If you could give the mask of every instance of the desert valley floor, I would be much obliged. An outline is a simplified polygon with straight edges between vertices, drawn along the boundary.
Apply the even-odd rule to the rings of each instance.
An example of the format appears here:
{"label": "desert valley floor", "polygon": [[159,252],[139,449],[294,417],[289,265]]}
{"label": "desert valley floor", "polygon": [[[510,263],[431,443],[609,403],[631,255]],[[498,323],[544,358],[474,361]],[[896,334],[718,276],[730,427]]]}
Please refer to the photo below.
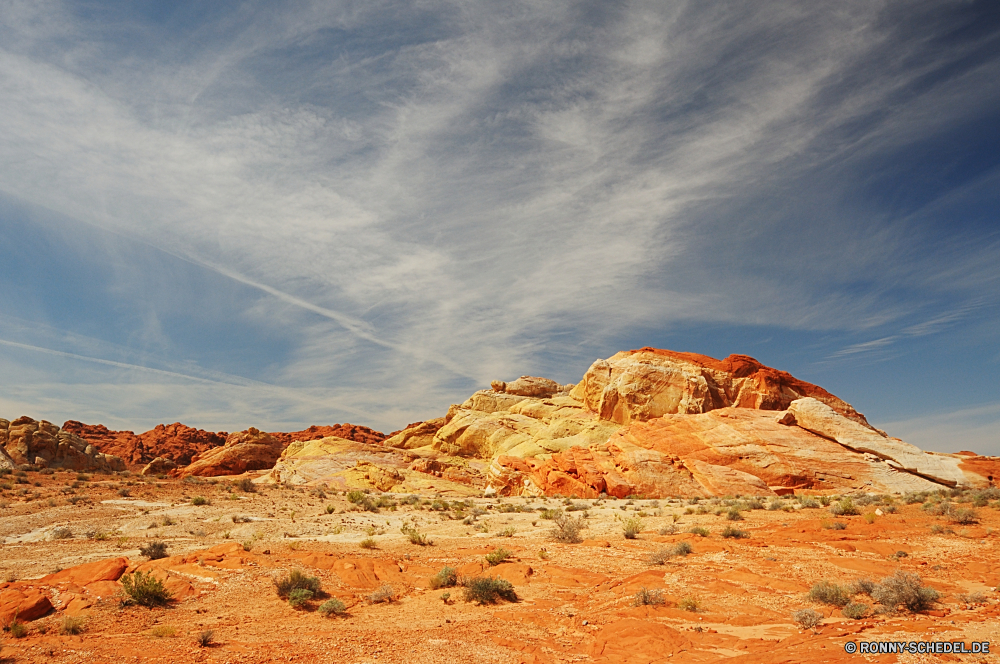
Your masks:
{"label": "desert valley floor", "polygon": [[[791,496],[755,502],[748,499],[644,499],[475,498],[331,491],[318,487],[252,486],[235,478],[158,479],[125,473],[83,475],[65,470],[6,474],[0,504],[0,610],[45,610],[45,615],[21,622],[20,639],[5,631],[0,659],[5,662],[674,662],[1000,661],[1000,569],[998,565],[999,502],[972,491],[889,498],[854,494],[858,515],[833,515],[829,507]],[[809,600],[810,587],[824,579],[846,586],[860,579],[879,581],[901,570],[915,574],[941,594],[940,601],[924,612],[869,613],[858,619],[845,618],[840,607]],[[991,655],[846,654],[847,641],[946,641],[991,641]],[[482,605],[466,600],[463,586],[432,589],[432,579],[443,567],[452,567],[460,578],[499,577],[512,583],[518,601]],[[165,606],[122,605],[120,576],[136,569],[153,571],[175,598]],[[320,579],[322,592],[298,610],[276,594],[274,581],[295,569]],[[555,521],[582,518],[582,543],[562,543],[551,539]],[[795,623],[792,613],[811,608],[824,617],[812,630]],[[149,561],[139,549],[153,541],[166,542],[168,557]],[[316,608],[332,597],[341,601],[345,611],[326,616]],[[964,525],[948,517],[964,509],[975,510],[975,521]],[[201,648],[196,637],[211,630],[211,643]],[[722,537],[725,528],[742,531],[742,537]],[[634,539],[625,539],[624,524],[638,531]],[[871,598],[859,594],[854,601],[873,605]]]}

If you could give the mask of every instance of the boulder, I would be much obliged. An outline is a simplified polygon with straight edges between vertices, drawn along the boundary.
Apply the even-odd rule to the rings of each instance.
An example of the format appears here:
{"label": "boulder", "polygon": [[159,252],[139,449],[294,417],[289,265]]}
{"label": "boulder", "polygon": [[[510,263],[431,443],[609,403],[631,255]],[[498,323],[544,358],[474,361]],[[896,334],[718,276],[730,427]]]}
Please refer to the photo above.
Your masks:
{"label": "boulder", "polygon": [[238,475],[251,470],[264,470],[271,469],[281,455],[283,446],[279,441],[269,434],[252,427],[245,431],[230,434],[223,446],[210,449],[200,453],[193,458],[190,465],[173,473],[178,476],[205,476]]}
{"label": "boulder", "polygon": [[0,625],[6,626],[16,619],[20,622],[29,621],[42,617],[52,610],[53,606],[48,595],[41,589],[21,583],[16,583],[5,587],[0,587]]}
{"label": "boulder", "polygon": [[[1,428],[0,440],[3,444],[5,454],[3,456],[18,465],[25,464],[78,471],[122,471],[126,469],[125,463],[118,457],[102,453],[75,434],[62,430],[55,425],[44,420],[37,421],[27,416],[23,416],[13,421],[0,420],[0,424],[7,424]],[[0,458],[0,466],[6,462]]]}
{"label": "boulder", "polygon": [[140,474],[145,476],[156,475],[164,475],[174,470],[179,466],[170,459],[163,457],[157,457],[143,468],[140,472]]}
{"label": "boulder", "polygon": [[784,411],[793,400],[804,397],[813,397],[825,403],[845,417],[868,427],[866,419],[851,406],[820,387],[795,378],[790,374],[767,367],[751,357],[733,354],[721,361],[707,356],[649,348],[620,352],[608,359],[595,361],[570,394],[603,419],[623,424],[646,420],[668,414],[697,414],[720,408],[732,407]]}
{"label": "boulder", "polygon": [[966,486],[971,483],[960,467],[961,459],[958,455],[948,455],[927,453],[917,447],[864,426],[843,416],[828,405],[814,398],[802,398],[790,403],[789,412],[793,413],[798,426],[836,442],[856,452],[873,454],[889,463],[892,467],[930,479],[935,482],[951,486]]}

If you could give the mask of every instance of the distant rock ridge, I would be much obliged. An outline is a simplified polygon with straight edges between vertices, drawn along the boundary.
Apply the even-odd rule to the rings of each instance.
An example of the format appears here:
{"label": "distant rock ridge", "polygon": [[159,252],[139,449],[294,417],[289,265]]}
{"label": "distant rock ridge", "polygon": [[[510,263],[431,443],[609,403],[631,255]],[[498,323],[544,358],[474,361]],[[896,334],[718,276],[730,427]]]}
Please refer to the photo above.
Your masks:
{"label": "distant rock ridge", "polygon": [[103,453],[80,437],[45,420],[35,420],[25,415],[12,421],[0,418],[0,468],[11,468],[17,465],[32,465],[38,467],[83,471],[122,471],[126,469],[125,462],[118,456]]}

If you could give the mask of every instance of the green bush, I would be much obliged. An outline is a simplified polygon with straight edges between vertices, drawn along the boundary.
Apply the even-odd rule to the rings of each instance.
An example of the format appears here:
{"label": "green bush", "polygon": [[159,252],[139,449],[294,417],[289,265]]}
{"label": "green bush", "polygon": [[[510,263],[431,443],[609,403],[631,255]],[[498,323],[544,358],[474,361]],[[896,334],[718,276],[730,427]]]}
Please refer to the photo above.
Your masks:
{"label": "green bush", "polygon": [[455,569],[445,565],[435,576],[431,578],[430,585],[431,589],[437,589],[447,587],[453,587],[457,585],[458,581],[457,573]]}
{"label": "green bush", "polygon": [[686,556],[692,552],[692,547],[690,543],[686,541],[681,541],[676,544],[672,549],[673,555],[678,556]]}
{"label": "green bush", "polygon": [[192,505],[201,506],[209,504],[209,500],[202,496],[195,496],[191,501]]}
{"label": "green bush", "polygon": [[877,586],[873,581],[863,578],[854,581],[848,585],[848,591],[852,594],[862,594],[871,596]]}
{"label": "green bush", "polygon": [[275,579],[274,584],[278,595],[283,598],[287,598],[291,596],[292,591],[300,589],[308,590],[314,595],[319,593],[321,589],[321,580],[317,577],[309,577],[300,570],[292,570],[284,579]]}
{"label": "green bush", "polygon": [[677,608],[685,611],[692,612],[697,612],[699,609],[699,604],[694,598],[686,597],[681,599],[678,603]]}
{"label": "green bush", "polygon": [[324,616],[328,617],[332,615],[339,615],[344,613],[346,608],[344,603],[341,600],[333,598],[324,602],[318,607],[318,611]]}
{"label": "green bush", "polygon": [[295,588],[289,592],[288,597],[289,604],[294,608],[303,608],[314,596],[314,592],[306,588]]}
{"label": "green bush", "polygon": [[849,602],[842,610],[842,614],[849,619],[857,620],[863,618],[868,612],[870,607],[866,604],[859,602]]}
{"label": "green bush", "polygon": [[368,597],[368,601],[373,604],[382,603],[391,603],[395,598],[395,592],[392,586],[386,583],[374,592]]}
{"label": "green bush", "polygon": [[503,579],[486,577],[476,577],[466,582],[464,596],[466,602],[475,601],[478,605],[495,604],[501,599],[515,603],[518,599],[513,586],[510,582]]}
{"label": "green bush", "polygon": [[238,489],[245,493],[255,493],[257,489],[251,478],[247,477],[242,477],[235,485]]}
{"label": "green bush", "polygon": [[698,535],[702,537],[709,537],[710,532],[707,528],[699,526],[691,527],[688,532],[694,534]]}
{"label": "green bush", "polygon": [[28,627],[23,623],[19,622],[15,619],[6,627],[12,637],[18,639],[23,638],[28,635]]}
{"label": "green bush", "polygon": [[858,509],[854,504],[851,498],[844,498],[830,507],[830,512],[835,515],[857,515],[860,513]]}
{"label": "green bush", "polygon": [[166,589],[161,581],[153,577],[151,572],[137,572],[123,575],[120,580],[123,588],[123,592],[126,597],[124,603],[134,603],[149,607],[164,605],[172,599],[172,594]]}
{"label": "green bush", "polygon": [[486,555],[485,557],[490,566],[496,566],[510,559],[514,555],[503,547],[499,547],[492,552]]}
{"label": "green bush", "polygon": [[367,496],[363,491],[357,490],[353,490],[348,492],[347,497],[348,501],[354,504],[358,504],[362,502]]}
{"label": "green bush", "polygon": [[420,546],[425,546],[432,545],[433,543],[426,534],[423,534],[417,531],[416,528],[404,525],[401,530],[408,538],[411,543]]}
{"label": "green bush", "polygon": [[743,520],[743,517],[739,509],[735,507],[731,507],[726,514],[726,518],[731,521],[736,521]]}
{"label": "green bush", "polygon": [[808,596],[810,600],[826,604],[843,607],[847,604],[850,598],[850,594],[847,589],[829,581],[823,580],[814,584],[810,590]]}

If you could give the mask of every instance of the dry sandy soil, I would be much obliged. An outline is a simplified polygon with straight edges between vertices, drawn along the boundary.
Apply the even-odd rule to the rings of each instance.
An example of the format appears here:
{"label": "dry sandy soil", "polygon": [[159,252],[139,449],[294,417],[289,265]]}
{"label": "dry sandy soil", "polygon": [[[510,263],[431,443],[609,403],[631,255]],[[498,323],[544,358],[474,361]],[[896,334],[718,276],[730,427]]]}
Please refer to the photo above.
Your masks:
{"label": "dry sandy soil", "polygon": [[[0,611],[18,597],[45,595],[55,609],[24,624],[20,638],[5,630],[0,658],[7,662],[271,662],[668,662],[1000,661],[999,655],[848,655],[843,648],[848,641],[990,641],[993,652],[1000,652],[1000,573],[997,550],[1000,515],[996,501],[976,509],[979,521],[965,526],[896,497],[894,505],[861,505],[859,515],[836,517],[826,507],[804,508],[790,497],[768,509],[744,509],[741,521],[728,521],[726,501],[574,500],[571,516],[585,519],[584,542],[570,545],[551,540],[553,511],[566,509],[566,501],[552,498],[452,499],[390,497],[377,512],[362,510],[340,492],[260,486],[256,492],[238,491],[233,480],[155,480],[126,475],[94,475],[86,481],[72,472],[0,477]],[[809,600],[810,587],[823,578],[843,585],[862,577],[877,581],[900,570],[915,573],[942,594],[939,602],[926,612],[873,613],[861,619],[846,619],[839,608]],[[447,565],[466,578],[489,575],[511,581],[519,600],[482,606],[464,600],[463,587],[431,589],[431,577]],[[168,606],[153,608],[122,604],[117,575],[134,569],[153,570],[176,596]],[[277,595],[273,581],[293,569],[319,578],[326,594],[298,611]],[[155,540],[168,543],[170,557],[150,562],[140,555],[139,546]],[[807,607],[824,615],[821,625],[807,630],[793,622],[791,613]],[[347,612],[326,618],[316,608],[329,597],[341,599]],[[680,542],[689,542],[691,554],[667,556],[660,565],[650,560],[658,550],[671,550]],[[638,517],[643,525],[636,539],[624,538],[622,520]],[[635,597],[644,587],[664,603],[635,607]],[[80,634],[62,634],[66,616],[82,616]],[[503,547],[511,559],[493,567],[484,556]],[[401,530],[406,525],[434,542],[417,546]],[[372,604],[372,593],[391,585],[393,601]],[[726,526],[745,530],[749,538],[722,538]],[[196,635],[211,629],[214,643],[199,648]],[[710,532],[706,537],[687,531],[699,525]],[[370,537],[376,548],[360,546]]]}

